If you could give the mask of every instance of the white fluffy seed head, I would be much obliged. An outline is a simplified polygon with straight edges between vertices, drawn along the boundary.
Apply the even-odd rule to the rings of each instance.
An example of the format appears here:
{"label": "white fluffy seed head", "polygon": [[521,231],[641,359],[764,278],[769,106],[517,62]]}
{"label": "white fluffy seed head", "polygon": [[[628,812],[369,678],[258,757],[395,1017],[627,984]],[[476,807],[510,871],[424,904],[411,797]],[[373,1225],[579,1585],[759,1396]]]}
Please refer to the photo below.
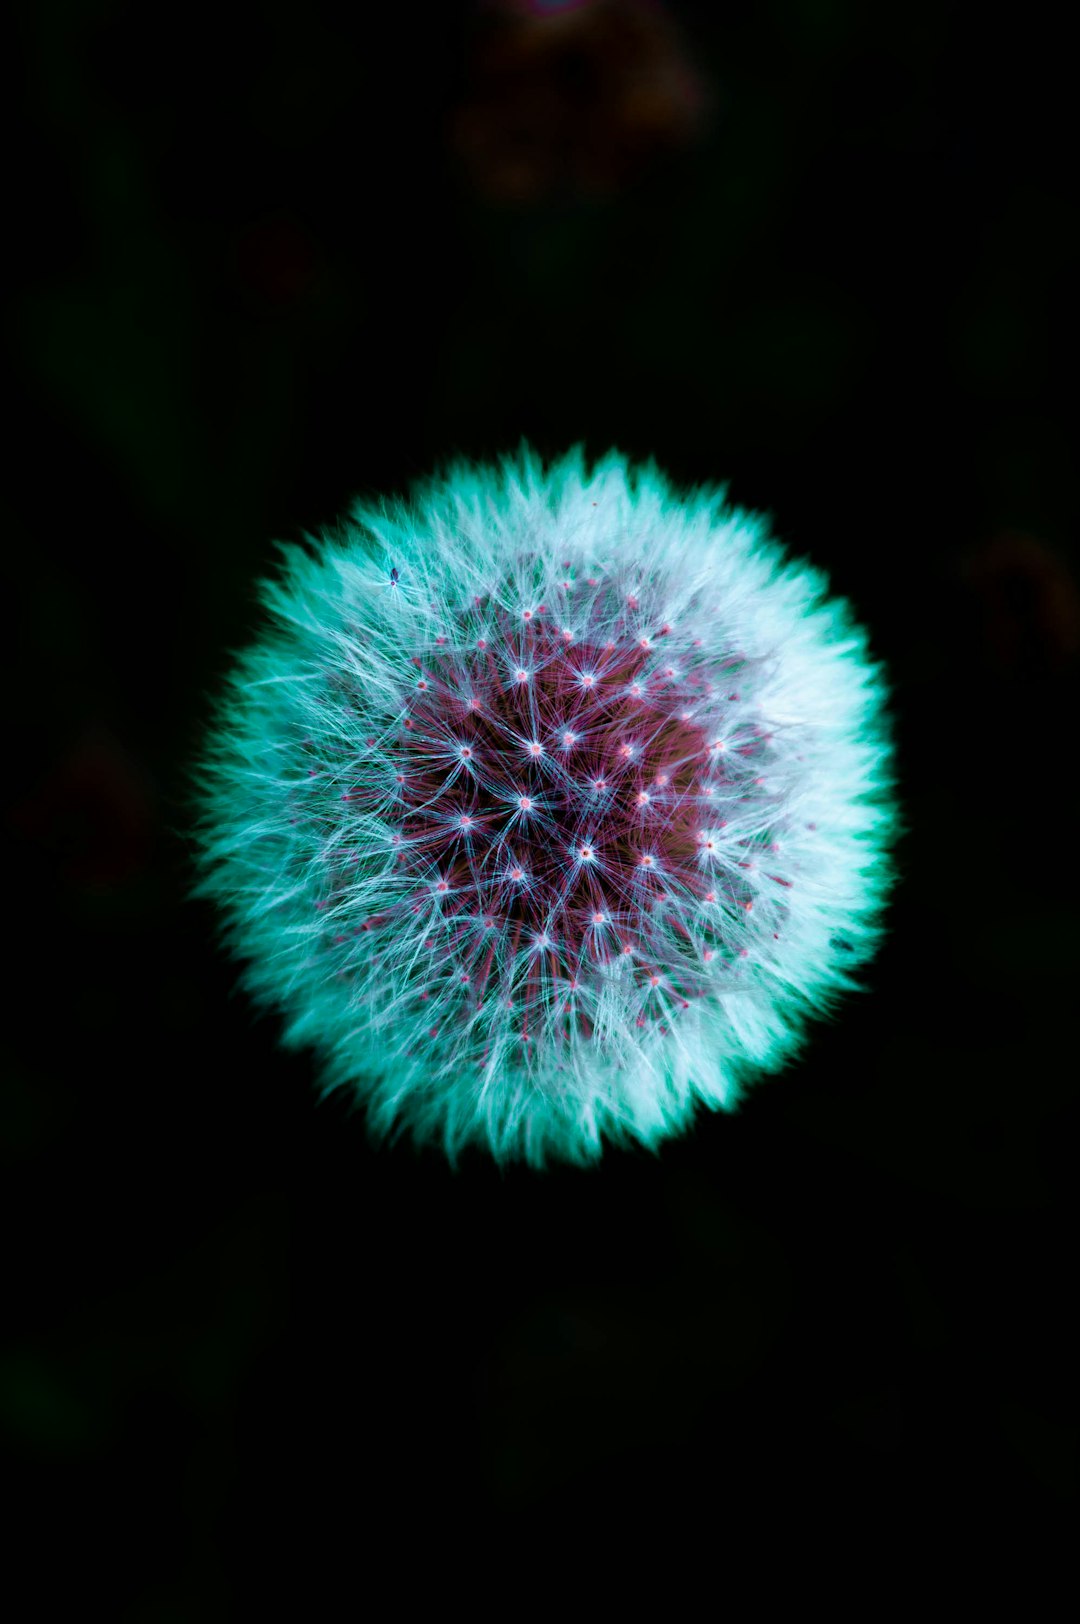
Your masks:
{"label": "white fluffy seed head", "polygon": [[655,1144],[688,1122],[696,1103],[731,1108],[746,1080],[793,1055],[812,1015],[829,1012],[876,947],[893,872],[889,852],[897,826],[884,678],[848,608],[813,567],[790,560],[759,518],[726,506],[722,490],[677,493],[654,467],[635,469],[614,452],[589,469],[579,451],[547,467],[526,450],[494,467],[456,465],[396,506],[357,506],[342,536],[285,552],[283,569],[261,589],[271,623],[235,665],[197,771],[201,892],[216,899],[251,993],[283,1011],[285,1041],[317,1049],[326,1086],[356,1090],[377,1134],[406,1128],[456,1154],[476,1142],[499,1157],[594,1159],[606,1138]]}

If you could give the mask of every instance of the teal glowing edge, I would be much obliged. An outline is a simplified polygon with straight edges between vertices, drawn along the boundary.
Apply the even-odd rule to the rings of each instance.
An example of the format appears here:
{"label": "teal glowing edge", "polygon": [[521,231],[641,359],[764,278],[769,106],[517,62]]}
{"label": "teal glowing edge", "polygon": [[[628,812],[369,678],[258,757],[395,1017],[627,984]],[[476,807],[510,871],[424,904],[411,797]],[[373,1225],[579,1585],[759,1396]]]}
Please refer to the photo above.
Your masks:
{"label": "teal glowing edge", "polygon": [[752,1080],[796,1056],[815,1017],[831,1016],[881,942],[900,829],[887,679],[852,611],[819,569],[789,557],[762,517],[728,505],[722,486],[678,491],[658,468],[611,453],[590,465],[579,448],[548,464],[526,447],[494,464],[458,463],[415,487],[407,501],[359,502],[334,534],[283,547],[281,567],[258,587],[266,622],[224,681],[193,771],[195,894],[213,900],[250,996],[281,1015],[283,1044],[315,1051],[323,1090],[348,1090],[378,1140],[407,1133],[456,1159],[466,1146],[482,1146],[499,1162],[596,1161],[606,1143],[655,1147],[690,1124],[697,1106],[731,1110]]}

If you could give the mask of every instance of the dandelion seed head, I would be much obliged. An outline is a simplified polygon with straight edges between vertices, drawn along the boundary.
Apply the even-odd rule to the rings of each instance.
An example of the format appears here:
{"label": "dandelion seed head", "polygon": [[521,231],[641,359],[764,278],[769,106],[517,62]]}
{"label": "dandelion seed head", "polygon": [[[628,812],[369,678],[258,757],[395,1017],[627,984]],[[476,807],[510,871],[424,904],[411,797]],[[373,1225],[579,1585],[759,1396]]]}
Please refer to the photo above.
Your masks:
{"label": "dandelion seed head", "polygon": [[[678,493],[654,467],[636,469],[614,453],[590,468],[578,451],[548,466],[526,450],[496,466],[457,465],[394,507],[357,506],[342,536],[286,552],[283,570],[261,589],[269,625],[235,664],[196,768],[198,892],[214,899],[251,994],[282,1012],[284,1042],[315,1049],[325,1088],[348,1088],[364,1102],[372,1131],[438,1141],[451,1159],[475,1144],[502,1160],[596,1159],[606,1142],[655,1144],[688,1126],[696,1107],[733,1108],[750,1080],[797,1054],[813,1015],[829,1013],[877,947],[892,874],[889,850],[898,828],[884,677],[850,611],[812,566],[790,560],[759,518],[729,507],[716,488]],[[547,608],[573,585],[573,627]]]}

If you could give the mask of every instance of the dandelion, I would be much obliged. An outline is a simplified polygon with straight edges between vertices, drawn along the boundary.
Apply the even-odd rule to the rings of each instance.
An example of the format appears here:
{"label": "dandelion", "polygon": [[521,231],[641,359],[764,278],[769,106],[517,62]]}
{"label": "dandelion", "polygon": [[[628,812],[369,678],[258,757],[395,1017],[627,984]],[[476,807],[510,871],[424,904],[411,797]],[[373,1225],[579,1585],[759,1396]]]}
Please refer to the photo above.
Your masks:
{"label": "dandelion", "polygon": [[753,1079],[797,1054],[814,1016],[830,1015],[881,941],[897,824],[885,677],[862,630],[819,570],[789,558],[761,518],[727,505],[722,488],[678,492],[654,465],[634,466],[614,452],[590,467],[578,449],[548,466],[527,448],[495,465],[456,464],[395,505],[358,505],[337,537],[283,550],[283,567],[259,589],[268,622],[228,676],[195,769],[197,893],[214,900],[252,998],[281,1012],[283,1043],[315,1050],[324,1089],[344,1088],[363,1101],[372,1133],[438,1141],[452,1162],[466,1145],[482,1145],[499,1161],[596,1160],[606,1143],[657,1145],[688,1126],[697,1106],[733,1109]]}

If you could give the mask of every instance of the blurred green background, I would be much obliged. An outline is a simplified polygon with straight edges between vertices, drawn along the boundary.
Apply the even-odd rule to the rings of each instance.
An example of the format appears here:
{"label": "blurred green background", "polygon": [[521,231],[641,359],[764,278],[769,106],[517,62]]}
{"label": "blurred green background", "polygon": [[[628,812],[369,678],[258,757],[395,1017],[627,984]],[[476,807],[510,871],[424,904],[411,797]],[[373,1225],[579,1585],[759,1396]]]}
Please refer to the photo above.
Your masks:
{"label": "blurred green background", "polygon": [[[1077,979],[1074,749],[1080,664],[1075,397],[1076,197],[1066,137],[1071,56],[1036,8],[1006,24],[960,4],[667,4],[184,7],[51,2],[16,12],[4,334],[16,395],[1,502],[8,595],[8,885],[13,1019],[5,1026],[0,1135],[6,1250],[0,1432],[27,1528],[64,1552],[38,1579],[75,1578],[121,1619],[242,1618],[305,1592],[314,1559],[357,1571],[448,1538],[529,1569],[549,1544],[638,1534],[677,1546],[784,1516],[844,1531],[1060,1524],[1077,1497],[1070,1296],[1076,1106],[1070,999]],[[512,449],[524,434],[541,448],[652,454],[677,480],[723,480],[854,601],[893,677],[907,835],[890,939],[858,997],[783,1075],[659,1154],[610,1154],[594,1172],[498,1173],[477,1156],[452,1175],[434,1152],[374,1151],[344,1101],[316,1104],[309,1058],[286,1056],[234,987],[208,911],[185,900],[182,795],[210,691],[258,622],[251,588],[283,539],[330,524],[355,493],[397,492],[444,457]]]}

